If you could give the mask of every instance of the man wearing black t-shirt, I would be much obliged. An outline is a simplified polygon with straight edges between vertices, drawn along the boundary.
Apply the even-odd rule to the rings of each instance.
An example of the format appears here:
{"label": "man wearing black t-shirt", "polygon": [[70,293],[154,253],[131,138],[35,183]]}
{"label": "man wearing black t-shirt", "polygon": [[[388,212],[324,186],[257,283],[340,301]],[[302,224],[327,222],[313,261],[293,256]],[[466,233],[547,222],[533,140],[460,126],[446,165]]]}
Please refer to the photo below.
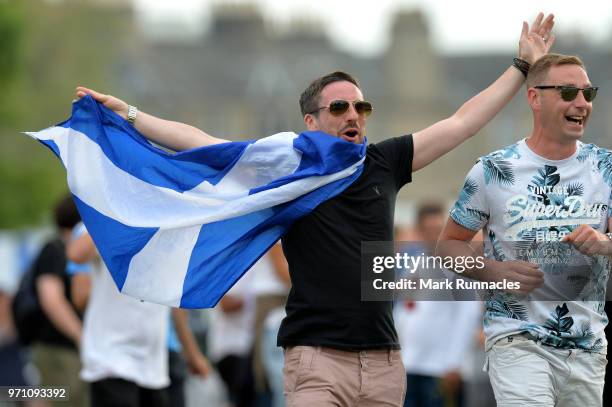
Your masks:
{"label": "man wearing black t-shirt", "polygon": [[[278,343],[285,348],[285,392],[288,406],[359,406],[403,405],[405,376],[392,317],[392,304],[388,302],[362,302],[360,285],[361,241],[391,241],[393,237],[393,215],[397,193],[402,186],[411,181],[411,173],[424,167],[476,133],[506,105],[522,85],[528,65],[547,52],[553,41],[551,33],[554,17],[539,14],[531,28],[524,22],[519,45],[519,58],[492,85],[466,103],[452,116],[414,134],[391,139],[368,146],[363,172],[355,182],[339,195],[320,205],[310,214],[295,222],[283,239],[283,248],[288,261],[292,284],[286,307],[287,315],[279,332]],[[307,130],[318,130],[353,143],[363,143],[367,116],[372,112],[371,104],[366,102],[356,80],[344,72],[335,72],[315,80],[301,95],[300,104]],[[136,110],[120,99],[79,86],[76,97],[90,96],[133,124],[137,130],[151,141],[177,151],[225,142],[186,124],[163,120]]]}
{"label": "man wearing black t-shirt", "polygon": [[67,195],[54,207],[54,218],[58,233],[53,239],[46,243],[32,265],[30,271],[34,280],[35,293],[40,310],[36,323],[36,331],[33,335],[31,349],[32,360],[40,373],[40,386],[66,386],[70,388],[71,406],[84,406],[86,402],[86,392],[85,385],[79,378],[80,363],[78,349],[80,345],[82,330],[81,318],[70,300],[71,290],[71,282],[66,270],[67,264],[65,249],[73,228],[81,219],[71,195]]}

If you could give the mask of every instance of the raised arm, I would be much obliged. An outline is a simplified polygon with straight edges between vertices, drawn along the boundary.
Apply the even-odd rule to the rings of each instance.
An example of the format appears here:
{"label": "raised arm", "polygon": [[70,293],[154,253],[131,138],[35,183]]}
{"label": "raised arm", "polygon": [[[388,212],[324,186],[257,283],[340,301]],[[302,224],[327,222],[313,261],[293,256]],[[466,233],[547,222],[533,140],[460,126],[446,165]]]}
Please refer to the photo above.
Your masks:
{"label": "raised arm", "polygon": [[[417,171],[451,150],[481,130],[513,97],[524,82],[525,78],[521,72],[514,67],[510,67],[490,86],[469,100],[454,114],[450,117],[434,124],[426,129],[417,132],[413,134],[414,154],[412,170]],[[519,43],[519,58],[532,63],[548,52],[554,41],[554,36],[551,32],[554,22],[554,17],[551,13],[544,19],[543,13],[539,13],[531,28],[524,21]]]}
{"label": "raised arm", "polygon": [[[220,139],[213,137],[199,129],[183,123],[166,120],[138,111],[134,124],[135,128],[143,135],[152,142],[171,149],[175,151],[180,151],[210,145],[228,142],[227,140]],[[94,99],[127,120],[128,112],[128,104],[122,100],[110,95],[103,94],[84,87],[79,86],[76,90],[76,95],[78,99],[88,94],[92,96]]]}

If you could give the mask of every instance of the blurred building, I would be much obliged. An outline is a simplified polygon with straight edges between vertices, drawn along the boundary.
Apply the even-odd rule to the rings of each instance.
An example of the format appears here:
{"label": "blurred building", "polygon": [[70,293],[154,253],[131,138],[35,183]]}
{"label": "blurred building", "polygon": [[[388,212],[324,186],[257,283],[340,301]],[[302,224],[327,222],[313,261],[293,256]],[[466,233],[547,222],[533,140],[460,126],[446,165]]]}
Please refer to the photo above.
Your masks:
{"label": "blurred building", "polygon": [[[444,60],[435,54],[429,43],[428,31],[421,13],[411,12],[398,15],[393,26],[393,35],[390,47],[384,55],[374,58],[364,58],[334,49],[319,23],[308,19],[294,21],[289,32],[281,35],[268,28],[257,7],[232,4],[215,7],[207,33],[198,41],[177,42],[148,40],[136,47],[122,62],[120,69],[121,88],[151,113],[193,124],[217,136],[234,140],[256,138],[287,130],[299,131],[304,129],[298,103],[300,93],[314,78],[338,69],[352,73],[358,78],[366,96],[375,105],[375,112],[368,124],[368,140],[374,142],[415,131],[451,114],[456,104],[448,90]],[[418,178],[418,196],[450,196],[450,191],[439,191],[440,183],[435,179],[438,174],[434,172]],[[444,178],[451,188],[459,188],[463,175],[452,169],[452,176]],[[409,188],[411,198],[415,198],[415,188]]]}
{"label": "blurred building", "polygon": [[[425,20],[418,11],[401,12],[395,16],[389,49],[376,58],[363,58],[335,49],[326,36],[320,23],[310,17],[292,22],[290,31],[282,34],[267,25],[257,6],[231,2],[214,6],[208,28],[200,38],[188,41],[154,40],[134,20],[133,33],[126,41],[124,54],[112,69],[123,97],[156,115],[193,124],[217,136],[234,140],[258,138],[285,130],[300,131],[304,128],[298,105],[299,94],[311,80],[323,74],[340,69],[352,73],[359,79],[366,98],[374,103],[375,111],[368,123],[368,140],[373,142],[419,130],[450,115],[466,100],[490,84],[511,64],[513,54],[454,56],[439,56],[432,48]],[[531,128],[531,113],[525,101],[525,92],[521,91],[511,104],[476,137],[427,168],[415,174],[413,184],[403,189],[400,199],[409,202],[432,198],[451,200],[457,196],[465,175],[478,156],[511,143],[528,135]],[[612,49],[604,52],[585,45],[583,38],[559,38],[554,51],[581,55],[589,69],[591,80],[601,88],[596,101],[586,140],[610,148],[612,143],[608,136],[612,131],[612,92],[606,92],[612,81],[612,72],[607,68],[612,60]],[[102,5],[127,8],[127,2],[120,0],[89,0],[94,7]],[[165,30],[181,30],[180,26],[165,26]]]}

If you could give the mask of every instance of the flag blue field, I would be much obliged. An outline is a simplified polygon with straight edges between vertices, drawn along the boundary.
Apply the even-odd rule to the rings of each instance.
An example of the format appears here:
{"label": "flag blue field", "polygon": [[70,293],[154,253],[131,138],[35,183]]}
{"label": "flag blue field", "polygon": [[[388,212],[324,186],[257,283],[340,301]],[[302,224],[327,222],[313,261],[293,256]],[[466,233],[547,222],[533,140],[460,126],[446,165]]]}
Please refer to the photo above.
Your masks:
{"label": "flag blue field", "polygon": [[366,144],[354,144],[319,132],[281,133],[257,140],[225,143],[174,153],[153,146],[124,119],[87,96],[74,103],[71,118],[65,122],[38,132],[26,133],[51,149],[66,167],[68,184],[83,220],[118,288],[123,293],[147,301],[185,308],[213,307],[231,287],[284,233],[295,220],[309,213],[321,203],[339,194],[361,174],[365,158]]}

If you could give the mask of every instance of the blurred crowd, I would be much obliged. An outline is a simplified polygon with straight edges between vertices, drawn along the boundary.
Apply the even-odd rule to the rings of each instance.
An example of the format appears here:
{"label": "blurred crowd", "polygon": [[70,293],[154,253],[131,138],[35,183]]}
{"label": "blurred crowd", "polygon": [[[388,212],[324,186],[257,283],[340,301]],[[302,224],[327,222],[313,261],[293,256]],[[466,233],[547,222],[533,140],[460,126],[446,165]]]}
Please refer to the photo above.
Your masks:
{"label": "blurred crowd", "polygon": [[[54,213],[55,231],[35,240],[36,251],[23,249],[29,245],[9,243],[7,235],[0,236],[0,250],[3,258],[0,273],[0,386],[60,386],[68,388],[70,401],[32,401],[13,405],[110,406],[229,406],[283,407],[283,349],[276,346],[276,334],[285,314],[284,304],[291,282],[280,244],[276,244],[223,298],[215,308],[204,310],[180,310],[147,303],[119,294],[83,225],[71,197],[67,196],[56,205]],[[482,370],[484,359],[484,340],[482,332],[482,304],[478,301],[451,301],[411,298],[396,301],[394,316],[407,375],[406,406],[494,406],[495,402],[487,375]],[[446,207],[437,203],[426,203],[418,208],[413,225],[397,226],[395,239],[416,255],[431,253],[446,217]]]}

